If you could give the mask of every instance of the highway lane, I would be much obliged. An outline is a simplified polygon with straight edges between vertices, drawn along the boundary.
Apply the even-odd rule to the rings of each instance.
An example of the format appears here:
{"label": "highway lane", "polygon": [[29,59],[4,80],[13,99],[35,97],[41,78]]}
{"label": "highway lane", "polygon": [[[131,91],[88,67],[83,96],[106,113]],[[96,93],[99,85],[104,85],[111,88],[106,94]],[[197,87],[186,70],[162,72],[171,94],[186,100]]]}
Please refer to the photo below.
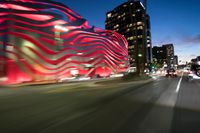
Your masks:
{"label": "highway lane", "polygon": [[186,77],[184,77],[180,88],[181,88],[179,92],[175,108],[174,109],[173,119],[172,126],[172,133],[199,133],[200,131],[200,90],[200,80],[195,80],[191,82],[188,82]]}
{"label": "highway lane", "polygon": [[[138,133],[190,133],[195,130],[200,132],[198,125],[200,121],[199,106],[200,100],[199,81],[188,82],[184,76],[180,81],[181,77],[173,78],[157,77],[153,82],[145,82],[124,84],[120,83],[110,84],[102,84],[98,85],[93,83],[86,82],[83,84],[72,84],[68,85],[64,84],[52,85],[27,86],[16,88],[0,88],[0,132],[5,133],[53,133],[57,132],[62,133]],[[181,87],[178,90],[177,87]]]}

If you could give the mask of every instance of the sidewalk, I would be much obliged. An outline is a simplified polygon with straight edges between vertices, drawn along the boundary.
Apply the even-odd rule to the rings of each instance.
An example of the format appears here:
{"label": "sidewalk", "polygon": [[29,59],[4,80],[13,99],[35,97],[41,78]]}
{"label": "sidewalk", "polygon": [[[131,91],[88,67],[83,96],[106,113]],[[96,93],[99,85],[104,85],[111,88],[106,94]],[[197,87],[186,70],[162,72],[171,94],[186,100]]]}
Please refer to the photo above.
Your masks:
{"label": "sidewalk", "polygon": [[22,86],[35,85],[42,85],[49,84],[53,84],[58,83],[54,80],[51,80],[47,81],[42,81],[28,82],[21,83],[15,84],[0,84],[0,88],[3,87],[18,87]]}
{"label": "sidewalk", "polygon": [[70,80],[63,82],[58,82],[54,80],[45,81],[29,82],[20,83],[20,84],[0,85],[0,89],[2,87],[15,87],[28,86],[39,85],[54,84],[78,84],[76,83],[82,84],[83,82],[83,84],[87,82],[93,82],[93,85],[104,85],[108,83],[109,84],[121,84],[121,85],[137,83],[145,83],[153,81],[153,78],[151,78],[146,80],[142,80],[134,81],[136,80],[130,81],[120,81],[120,79],[118,78],[102,78],[100,79],[81,80],[75,80],[77,81],[71,80],[70,82]]}

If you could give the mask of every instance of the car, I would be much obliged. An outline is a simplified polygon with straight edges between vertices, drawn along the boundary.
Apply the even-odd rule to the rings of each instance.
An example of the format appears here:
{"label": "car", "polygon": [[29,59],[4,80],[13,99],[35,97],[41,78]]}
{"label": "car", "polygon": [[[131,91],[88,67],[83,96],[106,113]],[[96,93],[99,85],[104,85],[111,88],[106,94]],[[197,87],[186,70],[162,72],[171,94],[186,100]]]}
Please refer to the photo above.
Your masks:
{"label": "car", "polygon": [[197,80],[200,79],[200,65],[198,64],[193,64],[192,63],[191,68],[188,72],[188,81],[196,80],[197,78]]}
{"label": "car", "polygon": [[166,70],[166,72],[165,76],[168,77],[177,77],[177,72],[174,68],[170,68]]}
{"label": "car", "polygon": [[190,67],[184,67],[183,70],[183,72],[188,73],[190,71]]}

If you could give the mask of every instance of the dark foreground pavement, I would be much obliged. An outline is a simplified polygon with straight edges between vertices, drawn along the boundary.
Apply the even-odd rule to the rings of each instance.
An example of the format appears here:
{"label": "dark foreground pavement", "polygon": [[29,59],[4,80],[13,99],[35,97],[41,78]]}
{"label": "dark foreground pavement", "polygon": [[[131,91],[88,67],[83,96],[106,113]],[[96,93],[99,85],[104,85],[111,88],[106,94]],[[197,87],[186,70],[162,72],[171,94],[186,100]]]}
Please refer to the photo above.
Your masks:
{"label": "dark foreground pavement", "polygon": [[[94,82],[86,82],[79,84],[63,84],[31,86],[26,86],[14,88],[0,88],[0,132],[3,133],[200,133],[200,81],[187,82],[185,77],[180,81],[181,77],[175,78],[156,77],[158,78],[151,82],[142,82],[122,84],[123,83],[94,84]],[[178,84],[179,82],[180,84],[180,89]]]}

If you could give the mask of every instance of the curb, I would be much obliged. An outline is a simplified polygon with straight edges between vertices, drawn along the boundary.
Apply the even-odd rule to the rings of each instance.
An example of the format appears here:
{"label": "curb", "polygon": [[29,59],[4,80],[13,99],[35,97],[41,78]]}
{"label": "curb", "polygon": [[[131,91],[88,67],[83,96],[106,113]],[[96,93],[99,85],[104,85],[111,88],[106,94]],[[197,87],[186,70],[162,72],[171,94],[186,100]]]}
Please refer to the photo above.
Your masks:
{"label": "curb", "polygon": [[0,85],[0,87],[18,87],[25,86],[38,85],[52,84],[58,83],[55,81],[40,81],[36,82],[31,82],[16,84],[4,85]]}

